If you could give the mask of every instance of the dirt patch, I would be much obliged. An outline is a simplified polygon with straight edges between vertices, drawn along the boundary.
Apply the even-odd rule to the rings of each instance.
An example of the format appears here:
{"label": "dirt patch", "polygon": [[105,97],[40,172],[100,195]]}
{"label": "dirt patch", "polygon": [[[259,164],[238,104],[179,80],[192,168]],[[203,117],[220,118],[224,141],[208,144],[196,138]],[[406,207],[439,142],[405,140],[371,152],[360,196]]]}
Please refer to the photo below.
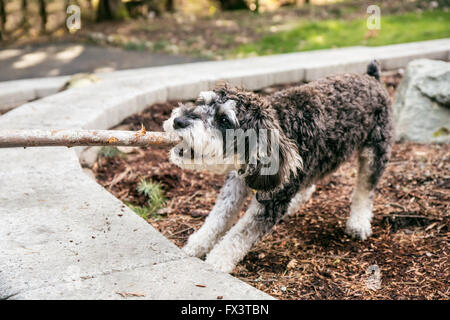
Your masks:
{"label": "dirt patch", "polygon": [[[233,275],[261,290],[279,299],[448,299],[450,295],[449,242],[450,182],[450,145],[425,145],[410,143],[401,143],[394,146],[391,161],[377,189],[374,207],[373,236],[363,242],[354,241],[344,234],[345,221],[349,214],[351,193],[356,177],[356,159],[343,165],[338,171],[319,183],[312,199],[293,216],[277,225],[273,231],[256,244],[234,271]],[[189,235],[200,227],[214,203],[224,179],[222,176],[179,169],[168,162],[167,148],[139,148],[128,154],[112,157],[100,156],[93,168],[98,181],[102,185],[119,199],[139,205],[145,205],[145,198],[136,191],[140,178],[148,178],[161,183],[168,199],[167,208],[163,209],[159,217],[148,219],[149,223],[180,247],[184,245]],[[143,112],[127,118],[121,125],[134,130],[139,130],[142,122],[148,130],[160,131],[163,120],[167,119],[177,101],[154,105]],[[394,90],[389,90],[392,96],[402,75],[391,74],[383,76],[383,81]],[[269,93],[281,87],[265,88],[261,93]]]}

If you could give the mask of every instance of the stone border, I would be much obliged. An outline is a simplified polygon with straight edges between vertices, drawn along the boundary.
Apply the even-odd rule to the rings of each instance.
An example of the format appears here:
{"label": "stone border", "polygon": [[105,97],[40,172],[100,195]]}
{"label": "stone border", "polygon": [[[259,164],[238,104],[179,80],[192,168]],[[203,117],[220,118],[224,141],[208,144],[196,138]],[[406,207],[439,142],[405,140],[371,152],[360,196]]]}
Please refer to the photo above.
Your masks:
{"label": "stone border", "polygon": [[[143,295],[129,298],[144,299],[216,299],[218,295],[228,299],[270,299],[271,297],[228,275],[213,270],[202,261],[185,256],[183,252],[94,181],[82,172],[78,157],[82,148],[0,149],[0,287],[0,299],[125,299],[120,293],[138,293]],[[448,60],[450,49],[450,39],[373,48],[357,47],[217,62],[206,62],[117,72],[110,80],[87,87],[68,90],[28,103],[5,114],[0,117],[0,128],[16,129],[27,128],[62,128],[107,129],[119,123],[126,117],[142,110],[152,103],[175,99],[192,99],[201,91],[213,88],[216,82],[223,79],[249,89],[259,89],[270,85],[316,79],[327,74],[346,71],[363,72],[368,62],[376,57],[388,69],[404,67],[410,60],[423,57]]]}
{"label": "stone border", "polygon": [[[300,71],[299,80],[314,80],[329,72],[328,69],[332,66],[335,72],[354,70],[361,71],[361,67],[357,61],[365,63],[368,59],[367,52],[372,58],[375,57],[383,63],[383,69],[388,70],[406,66],[407,62],[417,58],[424,58],[446,60],[450,60],[450,55],[448,47],[448,39],[436,40],[380,47],[354,47],[334,50],[339,55],[338,51],[345,52],[349,49],[354,56],[348,57],[348,61],[342,60],[336,64],[329,60],[331,50],[321,50],[309,52],[278,55],[282,57],[296,56],[300,59],[305,58],[308,62],[300,65]],[[58,77],[52,77],[0,82],[0,113],[14,108],[29,101],[41,98],[56,93],[61,87],[71,76],[60,76]],[[115,80],[119,78],[145,74],[155,70],[168,67],[153,67],[130,70],[126,70],[104,73],[96,73],[100,78],[106,81]],[[266,57],[261,58],[254,58],[239,60],[251,63],[255,60],[265,59]],[[206,64],[213,63],[217,64],[217,62],[206,62]],[[196,64],[205,64],[203,63],[193,63]]]}
{"label": "stone border", "polygon": [[56,93],[61,86],[71,77],[67,76],[63,77],[42,78],[0,82],[0,114],[30,101],[37,99]]}

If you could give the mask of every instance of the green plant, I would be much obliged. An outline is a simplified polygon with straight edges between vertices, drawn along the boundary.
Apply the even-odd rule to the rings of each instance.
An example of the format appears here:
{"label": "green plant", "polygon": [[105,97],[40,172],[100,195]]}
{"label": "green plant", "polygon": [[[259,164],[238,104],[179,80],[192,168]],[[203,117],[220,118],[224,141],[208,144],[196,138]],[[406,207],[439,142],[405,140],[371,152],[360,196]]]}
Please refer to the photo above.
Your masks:
{"label": "green plant", "polygon": [[168,47],[168,43],[166,41],[162,40],[159,40],[155,42],[153,48],[156,51],[154,52],[159,52],[163,51]]}
{"label": "green plant", "polygon": [[141,179],[141,180],[137,188],[137,191],[142,194],[143,194],[148,197],[151,205],[156,207],[160,207],[165,204],[165,199],[163,191],[161,185],[150,180]]}
{"label": "green plant", "polygon": [[146,42],[142,41],[130,41],[123,44],[123,48],[126,50],[143,51],[147,50],[148,48]]}
{"label": "green plant", "polygon": [[109,157],[110,158],[120,156],[124,154],[118,150],[117,147],[103,146],[105,147],[102,147],[99,153],[103,156],[105,157]]}
{"label": "green plant", "polygon": [[162,217],[157,213],[159,209],[163,208],[166,203],[166,199],[161,185],[152,181],[152,180],[141,179],[138,185],[137,190],[139,193],[144,195],[148,198],[147,205],[143,206],[139,206],[127,203],[128,207],[141,217],[147,219],[151,217],[158,219]]}
{"label": "green plant", "polygon": [[144,207],[138,205],[134,205],[130,203],[125,202],[126,205],[133,211],[138,215],[147,220],[150,215],[149,208],[148,206],[144,206]]}

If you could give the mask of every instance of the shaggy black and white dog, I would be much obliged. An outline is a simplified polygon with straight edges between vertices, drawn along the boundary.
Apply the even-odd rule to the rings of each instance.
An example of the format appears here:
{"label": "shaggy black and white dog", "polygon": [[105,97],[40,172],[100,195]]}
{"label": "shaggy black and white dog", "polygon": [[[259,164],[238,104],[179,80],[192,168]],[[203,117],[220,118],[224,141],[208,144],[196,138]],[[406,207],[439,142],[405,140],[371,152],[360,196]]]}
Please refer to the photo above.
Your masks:
{"label": "shaggy black and white dog", "polygon": [[[345,74],[332,76],[300,86],[286,89],[266,97],[225,85],[212,91],[200,93],[195,106],[180,105],[164,123],[164,131],[179,134],[184,141],[170,151],[171,161],[181,167],[202,170],[206,169],[221,173],[229,173],[214,207],[201,228],[190,237],[184,249],[188,255],[200,257],[206,254],[206,262],[225,272],[231,272],[255,243],[286,215],[296,212],[301,204],[306,202],[314,191],[316,181],[331,173],[356,151],[359,159],[359,171],[346,230],[349,235],[363,240],[371,235],[372,202],[374,190],[388,161],[393,141],[393,126],[390,99],[379,79],[379,67],[373,62],[368,65],[367,75]],[[251,204],[243,217],[236,223],[240,209],[249,194],[253,194]],[[255,147],[258,143],[265,148]]]}

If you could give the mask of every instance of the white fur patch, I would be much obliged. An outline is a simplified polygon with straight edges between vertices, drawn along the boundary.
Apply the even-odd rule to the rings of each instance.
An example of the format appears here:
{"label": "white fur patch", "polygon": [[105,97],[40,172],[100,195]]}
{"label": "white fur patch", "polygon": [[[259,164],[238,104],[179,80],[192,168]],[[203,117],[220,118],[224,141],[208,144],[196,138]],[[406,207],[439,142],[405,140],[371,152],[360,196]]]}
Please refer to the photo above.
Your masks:
{"label": "white fur patch", "polygon": [[294,177],[296,177],[299,169],[301,170],[303,167],[303,160],[299,153],[298,154],[298,149],[295,143],[290,139],[286,139],[286,142],[279,147],[283,149],[283,153],[285,157],[285,165],[279,169],[283,170],[282,175],[284,179],[283,179],[282,183],[287,183],[290,179],[292,173]]}
{"label": "white fur patch", "polygon": [[372,199],[373,195],[373,191],[368,190],[362,187],[357,187],[354,193],[352,198],[351,213],[346,225],[346,233],[353,237],[356,237],[362,240],[366,239],[372,234],[371,225],[373,203]]}
{"label": "white fur patch", "polygon": [[174,133],[173,123],[174,119],[182,115],[182,106],[181,106],[172,110],[172,112],[170,118],[164,121],[163,124],[163,128],[165,132],[169,132]]}
{"label": "white fur patch", "polygon": [[212,91],[203,91],[199,93],[199,98],[203,100],[207,105],[214,101],[218,98],[217,94]]}
{"label": "white fur patch", "polygon": [[315,190],[315,185],[311,186],[298,192],[291,200],[288,207],[286,214],[287,215],[289,216],[295,214],[301,206],[309,200],[312,194]]}
{"label": "white fur patch", "polygon": [[373,161],[373,155],[369,150],[365,149],[359,154],[359,169],[356,187],[352,197],[351,212],[346,224],[346,233],[353,237],[363,240],[367,239],[372,233],[371,224],[373,205],[373,199],[374,191],[368,187],[368,180],[370,172],[370,168]]}
{"label": "white fur patch", "polygon": [[236,116],[236,102],[233,100],[227,100],[226,102],[219,106],[219,113],[221,113],[227,115],[230,120],[232,121],[235,126],[239,126],[239,122]]}
{"label": "white fur patch", "polygon": [[228,273],[232,272],[237,263],[241,261],[254,244],[266,231],[261,228],[261,224],[255,218],[255,216],[265,209],[256,199],[256,197],[253,197],[248,209],[243,218],[240,219],[237,223],[213,249],[207,256],[206,262],[212,265],[215,269]]}
{"label": "white fur patch", "polygon": [[189,237],[187,244],[183,249],[190,256],[200,257],[209,252],[218,240],[222,237],[225,232],[229,230],[236,220],[240,209],[242,206],[248,194],[248,188],[243,181],[236,172],[231,172],[220,192],[219,196],[212,210],[208,216],[205,222],[200,229]]}

